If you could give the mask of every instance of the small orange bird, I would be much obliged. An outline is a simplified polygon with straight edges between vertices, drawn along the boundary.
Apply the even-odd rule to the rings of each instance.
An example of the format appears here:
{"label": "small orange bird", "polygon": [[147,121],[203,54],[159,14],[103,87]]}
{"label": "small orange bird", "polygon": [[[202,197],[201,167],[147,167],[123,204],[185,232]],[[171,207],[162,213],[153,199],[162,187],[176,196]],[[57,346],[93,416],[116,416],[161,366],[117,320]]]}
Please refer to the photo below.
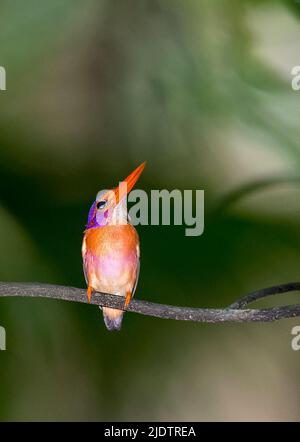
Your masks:
{"label": "small orange bird", "polygon": [[[89,303],[94,291],[124,296],[124,307],[127,307],[135,291],[139,275],[140,257],[139,237],[135,228],[129,223],[128,218],[126,199],[127,194],[131,191],[145,167],[145,161],[137,168],[116,188],[99,192],[90,210],[82,245],[83,268],[87,285],[87,295]],[[124,311],[103,306],[104,321],[108,330],[120,330]]]}

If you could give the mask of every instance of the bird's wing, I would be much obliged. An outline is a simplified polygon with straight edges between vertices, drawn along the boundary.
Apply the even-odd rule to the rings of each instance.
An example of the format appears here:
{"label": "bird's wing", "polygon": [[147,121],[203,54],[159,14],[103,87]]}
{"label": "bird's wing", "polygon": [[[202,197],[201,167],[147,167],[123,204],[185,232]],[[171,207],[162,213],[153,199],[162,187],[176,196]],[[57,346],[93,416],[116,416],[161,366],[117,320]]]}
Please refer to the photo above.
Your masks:
{"label": "bird's wing", "polygon": [[86,283],[88,286],[88,281],[86,269],[86,251],[85,236],[83,239],[82,250],[83,266],[83,271]]}
{"label": "bird's wing", "polygon": [[139,277],[140,269],[140,248],[138,244],[137,247],[137,260],[138,260],[137,264],[136,277],[132,292],[132,296],[133,298],[136,289]]}
{"label": "bird's wing", "polygon": [[87,275],[86,272],[85,261],[83,258],[83,271],[86,283],[87,285],[88,283]]}

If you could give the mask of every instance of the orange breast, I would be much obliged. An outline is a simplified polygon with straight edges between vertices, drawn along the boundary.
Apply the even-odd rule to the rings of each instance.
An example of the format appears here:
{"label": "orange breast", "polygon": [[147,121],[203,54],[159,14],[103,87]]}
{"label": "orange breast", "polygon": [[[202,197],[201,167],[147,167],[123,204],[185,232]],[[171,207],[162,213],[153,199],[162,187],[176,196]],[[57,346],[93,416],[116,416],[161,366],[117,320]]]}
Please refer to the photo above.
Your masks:
{"label": "orange breast", "polygon": [[87,230],[85,234],[86,245],[87,249],[96,255],[105,254],[112,251],[120,253],[135,249],[139,242],[138,235],[134,227],[130,224],[126,224],[124,225],[111,225],[103,227],[98,227]]}

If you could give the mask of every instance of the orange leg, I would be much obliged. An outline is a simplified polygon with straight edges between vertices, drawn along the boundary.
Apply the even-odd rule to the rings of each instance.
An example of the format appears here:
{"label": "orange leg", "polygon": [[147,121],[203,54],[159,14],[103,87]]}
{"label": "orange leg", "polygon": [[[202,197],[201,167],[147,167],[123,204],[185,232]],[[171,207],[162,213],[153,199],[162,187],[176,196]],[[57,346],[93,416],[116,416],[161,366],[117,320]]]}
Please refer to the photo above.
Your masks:
{"label": "orange leg", "polygon": [[93,291],[93,289],[90,285],[89,287],[88,285],[87,292],[88,303],[90,303]]}
{"label": "orange leg", "polygon": [[125,303],[124,308],[126,309],[128,306],[131,300],[132,295],[131,291],[127,291],[126,294]]}

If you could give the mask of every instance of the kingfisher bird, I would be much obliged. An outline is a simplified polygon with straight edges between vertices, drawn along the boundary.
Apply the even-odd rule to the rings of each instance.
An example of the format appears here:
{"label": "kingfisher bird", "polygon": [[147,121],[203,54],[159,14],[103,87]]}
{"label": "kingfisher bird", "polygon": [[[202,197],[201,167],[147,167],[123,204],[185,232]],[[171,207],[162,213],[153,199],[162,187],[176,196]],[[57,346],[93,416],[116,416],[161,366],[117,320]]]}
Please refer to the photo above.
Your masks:
{"label": "kingfisher bird", "polygon": [[[131,191],[145,167],[145,162],[138,167],[115,189],[99,191],[90,209],[82,245],[83,268],[87,286],[87,297],[89,303],[94,291],[118,295],[124,297],[124,308],[127,308],[134,294],[139,276],[140,260],[140,250],[138,233],[128,218],[127,207],[127,194]],[[103,311],[104,321],[108,330],[120,330],[121,328],[124,311],[107,307],[100,307]]]}

